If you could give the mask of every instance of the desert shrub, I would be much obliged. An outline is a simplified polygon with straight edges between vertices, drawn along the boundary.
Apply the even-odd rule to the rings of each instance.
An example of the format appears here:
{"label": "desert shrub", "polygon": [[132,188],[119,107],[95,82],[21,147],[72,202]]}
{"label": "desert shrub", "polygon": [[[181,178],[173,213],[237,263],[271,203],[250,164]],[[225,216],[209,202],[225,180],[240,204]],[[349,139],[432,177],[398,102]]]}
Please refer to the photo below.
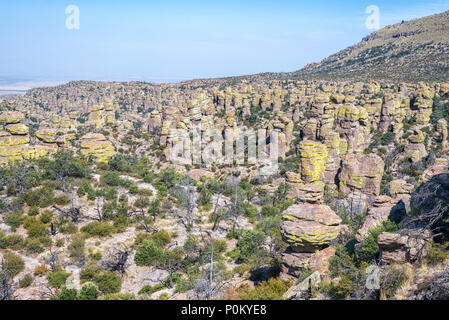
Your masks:
{"label": "desert shrub", "polygon": [[68,222],[70,223],[65,223],[60,226],[59,229],[62,234],[73,234],[78,232],[78,228],[76,224],[72,222]]}
{"label": "desert shrub", "polygon": [[39,238],[27,238],[25,241],[25,248],[28,253],[42,253],[44,250],[44,248]]}
{"label": "desert shrub", "polygon": [[149,266],[161,263],[165,260],[165,254],[164,250],[156,241],[152,240],[144,240],[137,248],[135,256],[135,261],[137,265],[142,266]]}
{"label": "desert shrub", "polygon": [[25,267],[25,263],[23,259],[18,255],[10,251],[8,251],[4,253],[3,257],[6,274],[8,274],[9,277],[13,278],[18,275],[21,271],[23,271]]}
{"label": "desert shrub", "polygon": [[47,277],[48,285],[53,288],[62,288],[65,284],[67,280],[67,279],[70,275],[71,274],[62,270],[58,270],[56,271],[47,273]]}
{"label": "desert shrub", "polygon": [[78,299],[81,300],[95,300],[98,298],[99,292],[95,284],[90,282],[86,282],[82,287],[79,293]]}
{"label": "desert shrub", "polygon": [[170,243],[172,239],[169,233],[165,231],[160,231],[162,232],[157,232],[151,235],[149,239],[153,240],[159,246],[164,247]]}
{"label": "desert shrub", "polygon": [[382,298],[386,299],[394,297],[399,288],[403,285],[408,278],[407,272],[406,272],[405,268],[401,266],[397,266],[393,265],[383,269],[381,276],[381,286],[380,284]]}
{"label": "desert shrub", "polygon": [[114,226],[109,222],[103,222],[95,221],[81,228],[81,231],[85,233],[89,236],[92,237],[96,236],[101,237],[106,237],[111,236],[114,232]]}
{"label": "desert shrub", "polygon": [[54,202],[54,194],[52,189],[48,187],[41,187],[39,188],[34,190],[30,190],[22,196],[23,203],[24,202],[30,206],[37,206],[41,208],[45,208],[53,204]]}
{"label": "desert shrub", "polygon": [[115,272],[111,271],[102,270],[98,268],[88,268],[82,270],[80,274],[80,278],[82,282],[93,282],[98,288],[100,292],[104,295],[112,293],[116,293],[120,291],[121,287],[121,278]]}
{"label": "desert shrub", "polygon": [[76,289],[71,288],[63,287],[59,293],[54,297],[52,297],[52,300],[63,300],[70,301],[77,300],[78,298],[78,293]]}
{"label": "desert shrub", "polygon": [[113,294],[108,294],[100,298],[102,299],[99,300],[135,300],[135,296],[133,294],[129,293],[115,293]]}
{"label": "desert shrub", "polygon": [[379,247],[377,244],[377,239],[380,234],[384,232],[394,232],[398,230],[398,226],[394,222],[387,220],[386,222],[378,226],[371,229],[366,237],[362,242],[360,247],[355,252],[355,257],[358,264],[362,262],[366,262],[370,263],[378,259],[379,253]]}
{"label": "desert shrub", "polygon": [[39,214],[39,208],[36,206],[34,206],[30,208],[27,214],[30,216],[35,216]]}
{"label": "desert shrub", "polygon": [[163,293],[159,296],[157,300],[168,300],[170,298],[168,294],[168,293],[165,292]]}
{"label": "desert shrub", "polygon": [[20,210],[14,210],[13,212],[9,214],[3,215],[4,222],[10,226],[12,230],[13,231],[14,231],[23,224],[23,212]]}
{"label": "desert shrub", "polygon": [[263,242],[264,242],[266,237],[264,233],[260,231],[256,230],[243,230],[240,234],[238,238],[237,246],[239,250],[240,254],[239,258],[243,261],[248,261],[251,257],[255,256],[259,256],[264,255],[265,251],[262,247]]}
{"label": "desert shrub", "polygon": [[124,186],[128,184],[130,182],[128,182],[124,179],[120,178],[119,174],[117,172],[109,171],[110,172],[106,172],[100,179],[101,184],[104,185],[116,187],[119,186]]}
{"label": "desert shrub", "polygon": [[34,279],[32,275],[31,274],[27,274],[21,279],[20,279],[19,283],[19,287],[21,288],[25,288],[29,287],[33,283]]}
{"label": "desert shrub", "polygon": [[283,300],[282,295],[289,289],[291,285],[290,281],[285,281],[278,278],[272,278],[267,281],[262,282],[258,285],[252,290],[247,290],[249,289],[243,290],[239,295],[240,300]]}
{"label": "desert shrub", "polygon": [[349,275],[347,275],[343,274],[338,281],[332,281],[325,287],[325,291],[333,298],[338,300],[343,299],[344,299],[350,295],[354,288],[353,278]]}
{"label": "desert shrub", "polygon": [[41,213],[39,218],[42,223],[46,224],[50,223],[53,217],[53,213],[51,211],[47,210],[46,210]]}
{"label": "desert shrub", "polygon": [[43,276],[47,274],[49,270],[48,268],[45,264],[41,264],[41,265],[36,266],[34,270],[33,269],[33,274],[36,276]]}
{"label": "desert shrub", "polygon": [[424,257],[424,261],[432,265],[436,265],[445,262],[449,257],[449,250],[448,252],[449,243],[441,244],[435,243],[430,244],[427,249],[427,254],[425,258]]}
{"label": "desert shrub", "polygon": [[4,237],[3,240],[4,241],[0,240],[0,248],[5,249],[20,250],[24,248],[24,245],[25,241],[23,236],[21,235],[15,234],[11,234]]}
{"label": "desert shrub", "polygon": [[78,196],[81,197],[85,196],[87,194],[89,199],[95,199],[96,195],[95,194],[95,190],[91,185],[89,182],[86,181],[81,184],[77,191]]}
{"label": "desert shrub", "polygon": [[71,201],[69,196],[67,195],[62,195],[54,198],[54,203],[63,206],[68,205]]}
{"label": "desert shrub", "polygon": [[146,294],[147,295],[151,295],[154,293],[164,289],[166,287],[162,284],[157,284],[153,286],[147,285],[143,286],[138,293],[140,295]]}
{"label": "desert shrub", "polygon": [[262,215],[265,217],[269,217],[275,216],[280,214],[280,210],[279,209],[274,207],[270,205],[264,205],[261,210]]}
{"label": "desert shrub", "polygon": [[82,234],[73,234],[71,238],[71,242],[68,247],[70,257],[75,261],[81,261],[85,258],[84,257],[85,240]]}
{"label": "desert shrub", "polygon": [[41,237],[47,234],[48,230],[47,226],[40,220],[34,217],[29,217],[29,216],[24,218],[24,227],[27,231],[29,237],[36,238]]}

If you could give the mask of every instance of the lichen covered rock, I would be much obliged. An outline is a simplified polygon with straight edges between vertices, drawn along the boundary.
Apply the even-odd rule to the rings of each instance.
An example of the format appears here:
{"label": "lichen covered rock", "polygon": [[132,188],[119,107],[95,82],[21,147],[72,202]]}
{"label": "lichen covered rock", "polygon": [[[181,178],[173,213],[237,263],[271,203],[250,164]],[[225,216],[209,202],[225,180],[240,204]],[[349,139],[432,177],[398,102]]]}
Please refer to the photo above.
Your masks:
{"label": "lichen covered rock", "polygon": [[343,157],[339,188],[342,193],[347,194],[357,190],[365,194],[376,196],[380,194],[380,186],[384,170],[384,161],[378,155],[374,154],[363,155],[359,154],[349,154]]}
{"label": "lichen covered rock", "polygon": [[91,156],[99,162],[107,162],[109,158],[115,154],[115,149],[112,143],[103,136],[105,135],[99,134],[89,133],[82,137],[81,142],[81,153],[86,156]]}
{"label": "lichen covered rock", "polygon": [[301,204],[292,206],[282,213],[284,221],[281,227],[281,232],[286,242],[291,245],[294,251],[299,252],[313,252],[323,248],[338,236],[340,230],[339,225],[341,220],[328,206],[315,204]]}
{"label": "lichen covered rock", "polygon": [[4,112],[0,112],[0,123],[11,124],[18,123],[23,120],[24,116],[21,112],[15,111],[2,111]]}
{"label": "lichen covered rock", "polygon": [[328,156],[327,147],[319,142],[308,140],[304,140],[306,141],[302,141],[299,147],[301,156],[301,176],[303,182],[314,182],[322,180],[324,178],[324,174],[326,167],[327,158]]}

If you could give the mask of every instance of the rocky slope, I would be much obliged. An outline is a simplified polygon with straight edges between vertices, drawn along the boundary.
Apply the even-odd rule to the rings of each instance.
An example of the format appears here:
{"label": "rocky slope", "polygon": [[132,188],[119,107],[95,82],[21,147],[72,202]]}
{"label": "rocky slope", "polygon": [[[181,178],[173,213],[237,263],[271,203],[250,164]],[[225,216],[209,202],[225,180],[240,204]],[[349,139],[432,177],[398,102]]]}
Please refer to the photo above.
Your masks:
{"label": "rocky slope", "polygon": [[449,75],[449,12],[443,13],[389,26],[373,33],[366,37],[359,43],[343,50],[317,63],[310,64],[303,69],[292,74],[292,76],[300,78],[347,79],[387,79],[407,81],[416,79],[425,80],[445,80]]}

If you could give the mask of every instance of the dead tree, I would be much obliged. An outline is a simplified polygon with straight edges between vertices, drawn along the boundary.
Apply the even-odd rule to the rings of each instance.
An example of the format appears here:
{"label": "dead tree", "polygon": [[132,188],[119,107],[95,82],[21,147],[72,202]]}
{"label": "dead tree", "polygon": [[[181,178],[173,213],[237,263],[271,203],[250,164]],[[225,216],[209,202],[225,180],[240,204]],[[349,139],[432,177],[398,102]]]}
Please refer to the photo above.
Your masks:
{"label": "dead tree", "polygon": [[0,300],[10,300],[12,296],[14,291],[11,282],[12,279],[7,271],[7,268],[6,263],[2,257],[1,263],[0,282]]}
{"label": "dead tree", "polygon": [[203,237],[203,234],[201,233],[203,243],[210,243],[209,260],[209,266],[203,269],[203,277],[195,281],[193,289],[194,295],[196,299],[201,300],[210,300],[216,298],[218,298],[223,289],[228,285],[230,281],[224,274],[221,269],[216,268],[215,261],[215,253],[214,240],[210,231],[206,231],[207,238]]}
{"label": "dead tree", "polygon": [[94,208],[97,214],[97,217],[93,219],[100,222],[104,219],[103,218],[104,198],[101,198],[101,202],[100,200],[96,200],[95,203],[95,208]]}
{"label": "dead tree", "polygon": [[71,199],[71,205],[70,209],[66,210],[58,207],[55,204],[51,207],[56,210],[59,214],[69,219],[70,218],[74,223],[78,223],[80,218],[81,218],[81,212],[79,208],[75,207],[75,202],[74,198],[73,189],[70,195]]}
{"label": "dead tree", "polygon": [[59,263],[59,251],[53,251],[51,247],[50,248],[50,254],[45,260],[46,263],[49,264],[50,268],[51,271],[54,272],[57,270],[57,267]]}
{"label": "dead tree", "polygon": [[130,248],[126,247],[124,248],[111,248],[108,253],[108,258],[104,259],[102,262],[103,266],[107,269],[111,271],[115,271],[118,272],[123,275],[126,271],[126,268],[129,256],[130,255],[132,250]]}

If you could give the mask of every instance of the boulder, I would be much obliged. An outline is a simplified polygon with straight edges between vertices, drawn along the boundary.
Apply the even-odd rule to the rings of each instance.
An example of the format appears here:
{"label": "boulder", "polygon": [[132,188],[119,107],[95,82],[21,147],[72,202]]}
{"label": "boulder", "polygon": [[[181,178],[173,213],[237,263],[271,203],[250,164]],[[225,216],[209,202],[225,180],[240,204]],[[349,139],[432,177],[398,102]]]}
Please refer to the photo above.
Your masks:
{"label": "boulder", "polygon": [[87,156],[91,156],[99,162],[107,162],[109,158],[110,158],[115,154],[115,150],[113,144],[108,140],[103,136],[105,135],[99,134],[90,133],[85,135],[81,138],[81,154]]}
{"label": "boulder", "polygon": [[47,143],[55,143],[58,135],[58,133],[56,130],[48,128],[44,128],[46,129],[41,129],[36,132],[36,137],[40,140]]}
{"label": "boulder", "polygon": [[379,195],[381,182],[384,171],[384,161],[378,155],[374,154],[362,155],[364,154],[348,154],[343,158],[341,172],[339,179],[339,187],[341,192],[348,194],[357,190],[365,194],[375,196]]}
{"label": "boulder", "polygon": [[294,251],[301,252],[314,252],[323,248],[338,236],[340,230],[339,226],[341,219],[328,206],[315,204],[307,204],[293,205],[282,213],[284,221],[281,226],[281,232],[286,242],[291,245]]}
{"label": "boulder", "polygon": [[0,123],[12,124],[17,123],[18,123],[23,120],[24,116],[21,112],[15,111],[4,111],[0,113]]}
{"label": "boulder", "polygon": [[10,133],[14,135],[27,135],[29,131],[29,130],[27,126],[21,123],[16,123],[18,124],[10,124],[5,126],[5,129]]}
{"label": "boulder", "polygon": [[287,291],[282,297],[286,300],[300,300],[307,299],[309,291],[314,287],[318,286],[321,282],[321,277],[320,273],[316,271],[316,272],[313,273],[308,277],[298,284],[295,285],[290,288]]}
{"label": "boulder", "polygon": [[429,231],[425,229],[405,229],[394,233],[386,232],[379,235],[377,242],[379,246],[381,254],[381,261],[384,263],[394,263],[413,262],[422,257],[426,256],[427,252],[426,248],[427,244],[425,243],[431,239],[431,235]]}

